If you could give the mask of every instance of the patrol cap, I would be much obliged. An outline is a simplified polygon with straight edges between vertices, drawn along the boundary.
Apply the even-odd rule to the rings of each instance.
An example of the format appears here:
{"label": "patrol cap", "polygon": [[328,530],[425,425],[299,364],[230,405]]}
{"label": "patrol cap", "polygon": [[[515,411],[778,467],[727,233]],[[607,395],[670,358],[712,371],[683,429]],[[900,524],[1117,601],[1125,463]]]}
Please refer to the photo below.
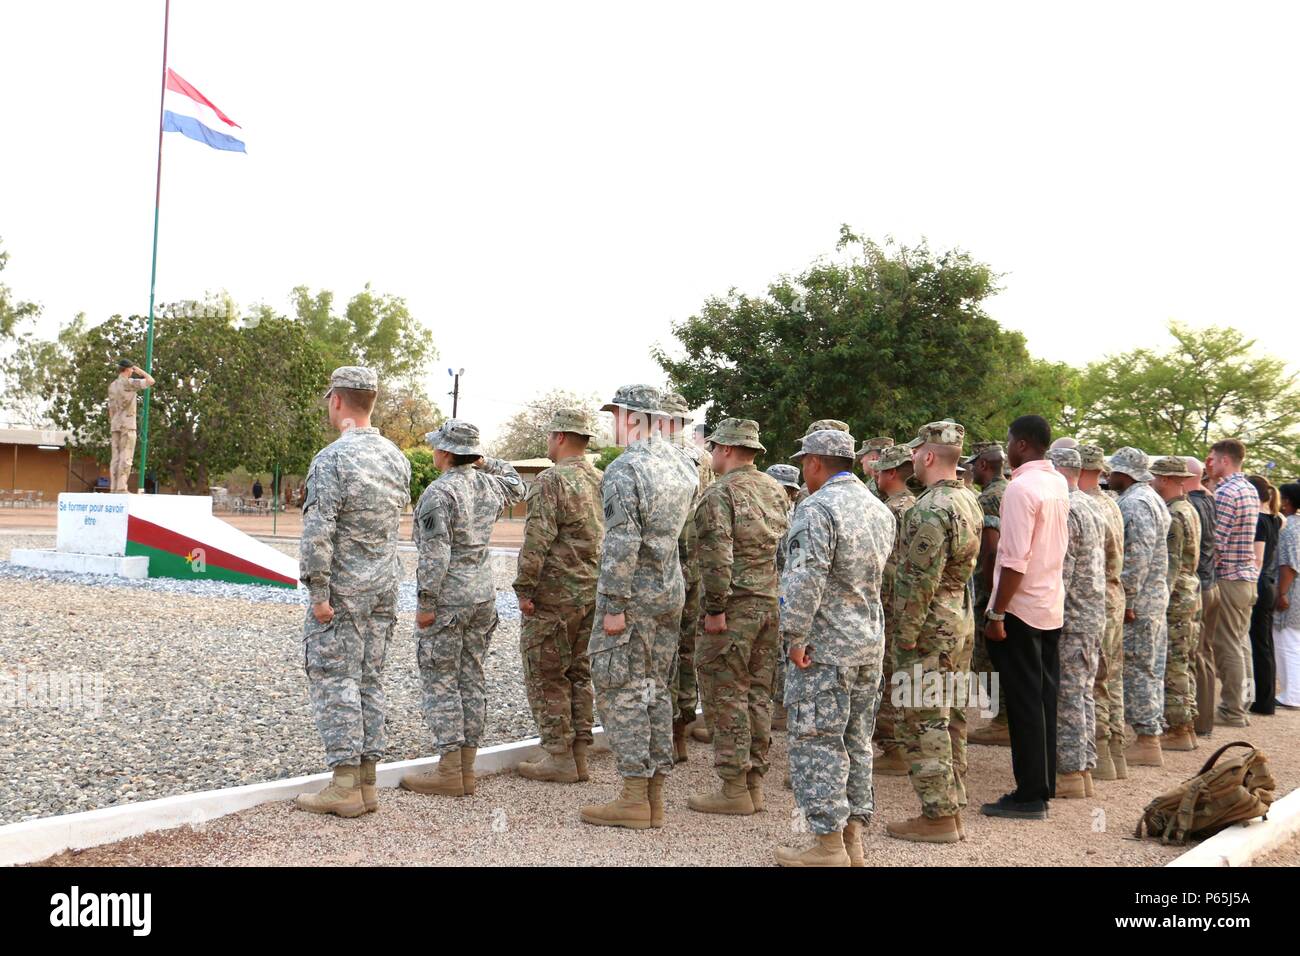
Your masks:
{"label": "patrol cap", "polygon": [[990,441],[986,440],[973,443],[970,455],[966,458],[965,463],[970,464],[986,454],[989,460],[1005,458],[1005,453],[1001,443],[997,441]]}
{"label": "patrol cap", "polygon": [[821,419],[813,422],[809,425],[805,432],[805,436],[810,435],[816,431],[827,430],[834,430],[846,432],[850,431],[848,424],[842,421],[831,419]]}
{"label": "patrol cap", "polygon": [[869,452],[874,450],[878,451],[895,445],[895,441],[892,437],[884,436],[866,440],[856,452],[856,457],[861,457]]}
{"label": "patrol cap", "polygon": [[427,433],[425,437],[427,443],[436,450],[441,450],[457,455],[470,455],[481,457],[483,452],[479,445],[480,438],[479,429],[471,423],[457,419],[449,419],[437,430]]}
{"label": "patrol cap", "polygon": [[1134,447],[1126,446],[1117,450],[1110,458],[1110,471],[1122,473],[1142,482],[1150,481],[1153,476],[1148,469],[1149,459],[1145,452]]}
{"label": "patrol cap", "polygon": [[686,403],[685,398],[678,392],[662,392],[660,403],[659,413],[671,417],[680,419],[687,423],[693,421],[689,407]]}
{"label": "patrol cap", "polygon": [[879,458],[874,466],[877,473],[887,470],[893,469],[912,464],[911,449],[905,445],[893,445],[882,450]]}
{"label": "patrol cap", "polygon": [[563,408],[555,410],[547,427],[547,433],[560,432],[571,433],[591,437],[595,436],[596,432],[588,414],[580,409]]}
{"label": "patrol cap", "polygon": [[136,363],[130,359],[123,357],[116,362],[116,366],[120,369],[130,368],[134,367]]}
{"label": "patrol cap", "polygon": [[761,452],[767,451],[759,440],[759,426],[756,421],[728,418],[721,421],[715,429],[713,434],[707,437],[705,441],[715,444],[752,449]]}
{"label": "patrol cap", "polygon": [[799,471],[795,466],[784,464],[775,464],[770,466],[765,470],[767,474],[783,486],[796,489],[800,488]]}
{"label": "patrol cap", "polygon": [[909,448],[915,448],[925,444],[936,444],[954,446],[960,450],[964,442],[965,432],[963,425],[947,420],[929,423],[918,429],[917,437],[907,444]]}
{"label": "patrol cap", "polygon": [[1181,478],[1192,477],[1192,473],[1188,470],[1186,459],[1180,456],[1166,456],[1156,459],[1150,466],[1150,471],[1153,476],[1180,477]]}
{"label": "patrol cap", "polygon": [[1081,459],[1081,470],[1109,472],[1109,467],[1105,460],[1104,449],[1096,445],[1087,444],[1076,447]]}
{"label": "patrol cap", "polygon": [[366,367],[356,366],[345,366],[335,369],[331,375],[329,389],[325,392],[323,397],[328,397],[334,388],[344,388],[373,391],[377,391],[378,377],[374,370]]}
{"label": "patrol cap", "polygon": [[1048,450],[1046,457],[1058,468],[1068,468],[1076,470],[1080,470],[1082,466],[1082,459],[1077,449],[1072,447],[1062,447]]}
{"label": "patrol cap", "polygon": [[801,449],[790,457],[796,461],[807,455],[816,455],[854,459],[855,442],[853,436],[848,432],[835,429],[823,429],[804,436],[801,442]]}
{"label": "patrol cap", "polygon": [[659,389],[648,385],[626,385],[620,387],[611,401],[601,407],[601,411],[613,411],[620,408],[628,410],[653,414],[660,413],[660,408],[662,397]]}

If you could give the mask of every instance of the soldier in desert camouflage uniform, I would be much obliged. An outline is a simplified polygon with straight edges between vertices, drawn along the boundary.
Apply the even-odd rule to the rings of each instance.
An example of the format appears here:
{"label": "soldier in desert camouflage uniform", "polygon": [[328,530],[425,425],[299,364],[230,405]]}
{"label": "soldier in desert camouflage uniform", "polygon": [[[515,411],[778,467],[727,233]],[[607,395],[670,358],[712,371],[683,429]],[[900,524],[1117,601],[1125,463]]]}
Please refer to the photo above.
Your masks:
{"label": "soldier in desert camouflage uniform", "polygon": [[498,620],[489,546],[492,530],[503,509],[523,499],[524,485],[509,463],[482,455],[477,426],[453,418],[426,437],[442,475],[425,489],[414,511],[413,534],[418,556],[416,632],[422,708],[439,761],[431,770],[405,775],[399,785],[416,793],[461,796],[475,793],[474,760],[485,728],[487,707],[484,660]]}
{"label": "soldier in desert camouflage uniform", "polygon": [[307,473],[300,548],[300,579],[307,588],[310,604],[304,626],[305,664],[314,720],[325,744],[327,763],[333,770],[333,782],[318,794],[299,796],[295,802],[300,809],[349,817],[377,809],[376,767],[385,747],[385,704],[382,678],[386,652],[395,625],[400,568],[397,553],[400,515],[410,499],[410,463],[400,450],[368,423],[378,390],[377,374],[369,368],[349,366],[335,369],[325,396],[331,425],[340,431],[340,437],[315,455]]}
{"label": "soldier in desert camouflage uniform", "polygon": [[882,572],[893,542],[894,520],[888,509],[852,473],[854,441],[848,432],[823,428],[805,436],[799,454],[811,494],[797,507],[790,530],[788,559],[782,578],[781,631],[788,654],[785,703],[789,709],[790,761],[796,804],[817,840],[804,851],[777,848],[777,863],[786,866],[865,866],[861,836],[874,811],[871,737],[880,688],[883,647],[883,615],[879,600]]}
{"label": "soldier in desert camouflage uniform", "polygon": [[650,386],[624,386],[603,410],[614,412],[615,440],[626,449],[605,471],[602,488],[605,535],[598,584],[597,607],[589,649],[598,707],[623,783],[621,795],[608,804],[582,807],[581,819],[588,824],[637,828],[663,825],[663,784],[673,765],[672,728],[673,693],[670,681],[677,654],[685,589],[679,557],[679,537],[699,489],[699,473],[695,462],[678,446],[652,432],[652,417],[660,413],[661,395]]}
{"label": "soldier in desert camouflage uniform", "polygon": [[1152,487],[1167,504],[1171,518],[1167,539],[1168,557],[1167,577],[1170,593],[1166,616],[1168,643],[1164,680],[1165,698],[1164,717],[1169,730],[1161,739],[1161,750],[1185,751],[1197,749],[1194,724],[1197,714],[1197,703],[1194,664],[1196,645],[1195,618],[1200,609],[1201,591],[1197,568],[1200,556],[1201,521],[1185,492],[1186,479],[1193,477],[1183,457],[1160,457],[1149,467],[1153,475]]}
{"label": "soldier in desert camouflage uniform", "polygon": [[709,438],[713,471],[720,477],[707,489],[695,513],[705,597],[704,635],[700,639],[697,663],[702,689],[715,708],[714,767],[722,781],[721,792],[691,795],[688,806],[697,812],[747,815],[763,809],[762,779],[768,768],[767,755],[770,743],[770,696],[779,650],[777,548],[788,527],[788,499],[783,487],[752,464],[756,453],[764,451],[756,421],[723,419]]}
{"label": "soldier in desert camouflage uniform", "polygon": [[[968,684],[964,675],[974,642],[974,616],[967,584],[978,557],[982,513],[974,493],[962,485],[955,472],[964,439],[964,427],[948,420],[923,425],[911,444],[915,473],[928,489],[906,514],[902,556],[895,574],[893,603],[897,626],[893,648],[893,667],[909,676],[897,733],[910,763],[910,778],[923,807],[921,816],[887,826],[888,836],[919,842],[957,842],[962,836],[959,812],[967,803],[964,779],[966,769],[964,703]],[[926,707],[922,692],[926,673],[936,673],[948,699]],[[956,727],[950,711],[960,709]]]}
{"label": "soldier in desert camouflage uniform", "polygon": [[1148,484],[1153,477],[1148,469],[1148,456],[1138,448],[1123,447],[1111,456],[1110,486],[1119,493],[1118,503],[1124,519],[1125,549],[1122,576],[1126,597],[1124,636],[1124,702],[1126,719],[1138,733],[1137,741],[1124,753],[1128,765],[1163,766],[1159,735],[1163,724],[1164,671],[1167,648],[1166,613],[1169,599],[1167,539],[1171,517],[1165,503]]}
{"label": "soldier in desert camouflage uniform", "polygon": [[[974,608],[976,631],[972,667],[978,674],[990,674],[994,671],[984,636],[985,614],[990,598],[1000,532],[1000,518],[1002,498],[1008,483],[1003,474],[1005,454],[1000,441],[982,441],[974,443],[967,465],[980,489],[978,500],[983,516],[980,551],[976,571],[972,578],[974,589]],[[988,724],[970,734],[970,743],[1011,746],[1004,689],[999,681],[997,712]]]}
{"label": "soldier in desert camouflage uniform", "polygon": [[1053,797],[1080,798],[1092,795],[1090,772],[1096,765],[1096,731],[1094,687],[1105,628],[1105,520],[1088,494],[1077,488],[1082,459],[1074,447],[1056,447],[1047,453],[1047,457],[1069,485],[1068,539],[1062,573],[1065,596],[1063,624],[1059,644],[1059,673],[1057,719],[1057,773]]}
{"label": "soldier in desert camouflage uniform", "polygon": [[584,411],[562,408],[555,412],[548,427],[548,457],[556,463],[536,477],[526,496],[528,512],[514,587],[522,611],[521,655],[528,698],[547,756],[519,764],[519,773],[529,779],[567,783],[587,780],[586,751],[592,741],[593,695],[587,645],[593,624],[603,522],[600,488],[602,473],[584,458],[589,440],[596,432]]}
{"label": "soldier in desert camouflage uniform", "polygon": [[881,595],[885,633],[885,651],[883,662],[882,694],[876,721],[875,738],[881,745],[884,754],[874,763],[874,771],[882,775],[905,776],[909,774],[910,765],[897,734],[897,724],[900,718],[899,708],[894,704],[891,691],[893,670],[892,651],[897,622],[893,607],[893,585],[898,565],[902,557],[903,525],[906,513],[917,501],[906,483],[913,470],[911,448],[906,446],[893,446],[883,450],[876,464],[877,479],[886,504],[895,519],[895,541],[883,573]]}
{"label": "soldier in desert camouflage uniform", "polygon": [[137,432],[137,393],[153,386],[156,382],[149,374],[136,366],[131,360],[123,358],[118,361],[118,373],[108,390],[107,412],[110,426],[110,493],[127,493]]}

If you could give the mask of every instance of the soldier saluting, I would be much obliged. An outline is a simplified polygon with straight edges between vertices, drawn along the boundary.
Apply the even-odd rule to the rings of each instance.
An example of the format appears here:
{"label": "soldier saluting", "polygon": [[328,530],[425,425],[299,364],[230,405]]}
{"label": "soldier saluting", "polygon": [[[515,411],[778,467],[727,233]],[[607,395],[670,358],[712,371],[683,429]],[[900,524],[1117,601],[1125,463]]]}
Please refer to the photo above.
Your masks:
{"label": "soldier saluting", "polygon": [[111,438],[110,491],[114,493],[127,493],[137,431],[136,409],[137,393],[153,386],[156,382],[148,373],[142,370],[130,360],[123,358],[118,361],[118,375],[110,385],[108,391],[107,413],[109,418]]}

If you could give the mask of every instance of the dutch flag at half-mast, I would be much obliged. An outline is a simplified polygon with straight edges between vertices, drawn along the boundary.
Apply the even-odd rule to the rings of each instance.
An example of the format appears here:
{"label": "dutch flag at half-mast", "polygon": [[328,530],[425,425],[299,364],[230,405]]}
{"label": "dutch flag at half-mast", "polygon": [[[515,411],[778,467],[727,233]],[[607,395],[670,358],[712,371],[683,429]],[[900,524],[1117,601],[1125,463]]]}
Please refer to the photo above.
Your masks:
{"label": "dutch flag at half-mast", "polygon": [[219,150],[246,152],[244,142],[222,130],[236,129],[240,126],[191,85],[168,67],[166,77],[164,100],[163,131],[175,132]]}

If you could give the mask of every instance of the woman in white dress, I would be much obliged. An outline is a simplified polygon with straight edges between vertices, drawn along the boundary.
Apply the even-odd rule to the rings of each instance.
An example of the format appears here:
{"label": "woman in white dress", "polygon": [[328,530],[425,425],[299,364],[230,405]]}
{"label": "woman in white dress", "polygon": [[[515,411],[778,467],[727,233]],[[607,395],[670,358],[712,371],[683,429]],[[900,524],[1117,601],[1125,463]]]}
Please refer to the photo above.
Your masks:
{"label": "woman in white dress", "polygon": [[1286,517],[1286,524],[1281,532],[1277,550],[1278,578],[1274,622],[1274,647],[1278,684],[1277,705],[1293,709],[1300,708],[1300,515],[1300,483],[1287,483],[1280,486],[1281,510]]}

